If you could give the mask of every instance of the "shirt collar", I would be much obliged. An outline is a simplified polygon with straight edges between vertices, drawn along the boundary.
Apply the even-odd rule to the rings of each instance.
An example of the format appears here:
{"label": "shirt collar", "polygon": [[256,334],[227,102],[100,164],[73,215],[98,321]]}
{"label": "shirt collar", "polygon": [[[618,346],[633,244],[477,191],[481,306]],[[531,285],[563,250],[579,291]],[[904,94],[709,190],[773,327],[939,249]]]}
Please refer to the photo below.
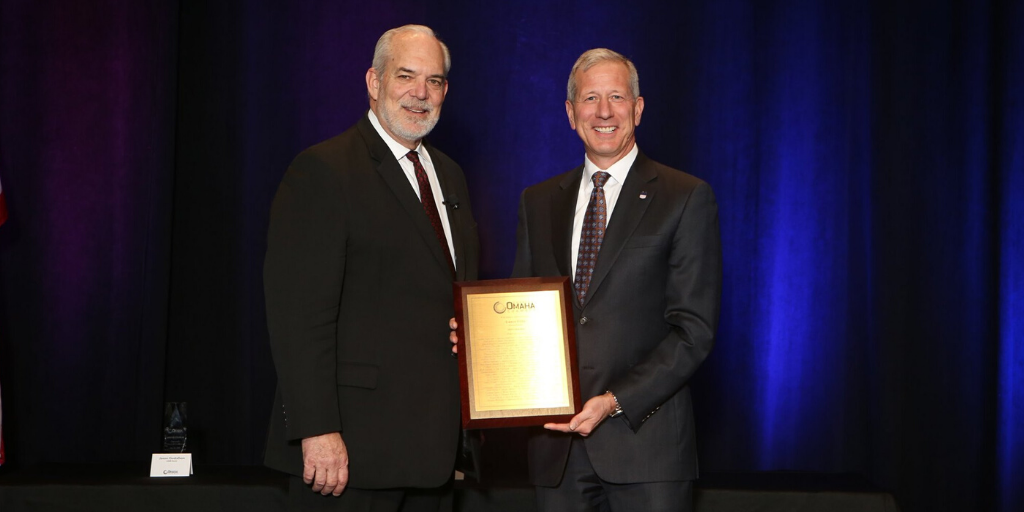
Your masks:
{"label": "shirt collar", "polygon": [[607,169],[599,169],[589,158],[585,156],[584,172],[586,180],[592,180],[592,176],[597,172],[602,170],[609,173],[618,183],[623,183],[638,154],[638,145],[634,143],[632,149],[622,158],[613,164]]}
{"label": "shirt collar", "polygon": [[[369,119],[374,128],[388,146],[395,156],[396,160],[400,160],[405,157],[410,150],[390,136],[383,128],[374,112],[370,109],[368,112]],[[429,162],[429,155],[424,150],[422,140],[415,150],[419,155],[421,160],[425,159]]]}

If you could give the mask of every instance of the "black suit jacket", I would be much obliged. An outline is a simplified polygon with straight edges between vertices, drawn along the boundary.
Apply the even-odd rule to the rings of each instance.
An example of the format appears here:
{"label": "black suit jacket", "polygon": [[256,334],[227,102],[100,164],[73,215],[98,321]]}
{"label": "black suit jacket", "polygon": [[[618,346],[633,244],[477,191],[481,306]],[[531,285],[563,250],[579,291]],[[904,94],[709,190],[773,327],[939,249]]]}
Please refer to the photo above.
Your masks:
{"label": "black suit jacket", "polygon": [[[573,298],[581,389],[585,399],[613,390],[625,414],[605,420],[585,441],[588,455],[598,475],[607,482],[624,483],[695,479],[697,475],[695,436],[689,380],[712,348],[720,307],[721,281],[721,255],[715,198],[708,184],[692,176],[650,160],[640,153],[625,179],[599,252],[585,307]],[[526,189],[521,196],[514,276],[570,276],[573,218],[583,166]],[[528,442],[530,478],[535,485],[554,486],[561,480],[567,458],[571,435],[536,429]]]}
{"label": "black suit jacket", "polygon": [[[278,189],[272,206],[264,273],[268,325],[278,384],[265,455],[266,465],[296,475],[302,475],[301,438],[340,430],[349,452],[350,486],[359,488],[434,487],[444,484],[453,472],[459,430],[460,407],[457,362],[450,355],[448,319],[453,316],[452,276],[430,222],[396,158],[365,115],[354,127],[297,155]],[[459,281],[477,279],[478,237],[462,169],[441,151],[427,146],[446,200]]]}

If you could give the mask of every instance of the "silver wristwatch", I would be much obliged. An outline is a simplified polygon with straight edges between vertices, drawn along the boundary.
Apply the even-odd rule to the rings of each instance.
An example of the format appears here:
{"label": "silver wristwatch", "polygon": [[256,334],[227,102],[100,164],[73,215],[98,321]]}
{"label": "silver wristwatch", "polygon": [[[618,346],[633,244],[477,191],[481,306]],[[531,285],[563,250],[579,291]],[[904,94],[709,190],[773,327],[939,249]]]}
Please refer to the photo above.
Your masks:
{"label": "silver wristwatch", "polygon": [[615,395],[609,390],[605,392],[612,397],[615,403],[615,408],[609,415],[610,418],[614,418],[619,416],[623,414],[623,410],[620,405]]}

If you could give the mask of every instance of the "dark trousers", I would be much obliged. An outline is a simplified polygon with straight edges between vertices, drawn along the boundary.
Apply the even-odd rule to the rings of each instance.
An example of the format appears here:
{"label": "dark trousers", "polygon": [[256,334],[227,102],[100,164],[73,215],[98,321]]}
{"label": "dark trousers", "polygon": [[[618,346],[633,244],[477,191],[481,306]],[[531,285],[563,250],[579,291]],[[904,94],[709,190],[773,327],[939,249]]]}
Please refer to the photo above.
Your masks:
{"label": "dark trousers", "polygon": [[557,487],[535,487],[539,512],[693,512],[693,481],[652,482],[625,484],[617,484],[604,481],[598,477],[587,454],[582,438],[575,438],[572,443],[566,469],[561,482]]}
{"label": "dark trousers", "polygon": [[346,488],[340,497],[324,496],[312,491],[310,485],[305,484],[300,477],[291,476],[289,480],[289,510],[295,512],[329,511],[336,512],[451,512],[453,505],[453,487],[451,482],[439,488],[429,489],[401,488],[397,489],[368,489]]}

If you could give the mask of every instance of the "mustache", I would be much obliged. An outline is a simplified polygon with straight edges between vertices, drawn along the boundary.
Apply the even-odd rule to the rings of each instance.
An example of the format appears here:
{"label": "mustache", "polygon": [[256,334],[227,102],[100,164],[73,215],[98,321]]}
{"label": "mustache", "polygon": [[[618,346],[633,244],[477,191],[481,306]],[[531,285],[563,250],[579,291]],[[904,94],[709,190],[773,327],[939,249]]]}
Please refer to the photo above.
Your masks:
{"label": "mustache", "polygon": [[434,111],[430,103],[426,101],[414,100],[407,100],[399,104],[401,107],[410,109],[421,110],[428,112]]}

